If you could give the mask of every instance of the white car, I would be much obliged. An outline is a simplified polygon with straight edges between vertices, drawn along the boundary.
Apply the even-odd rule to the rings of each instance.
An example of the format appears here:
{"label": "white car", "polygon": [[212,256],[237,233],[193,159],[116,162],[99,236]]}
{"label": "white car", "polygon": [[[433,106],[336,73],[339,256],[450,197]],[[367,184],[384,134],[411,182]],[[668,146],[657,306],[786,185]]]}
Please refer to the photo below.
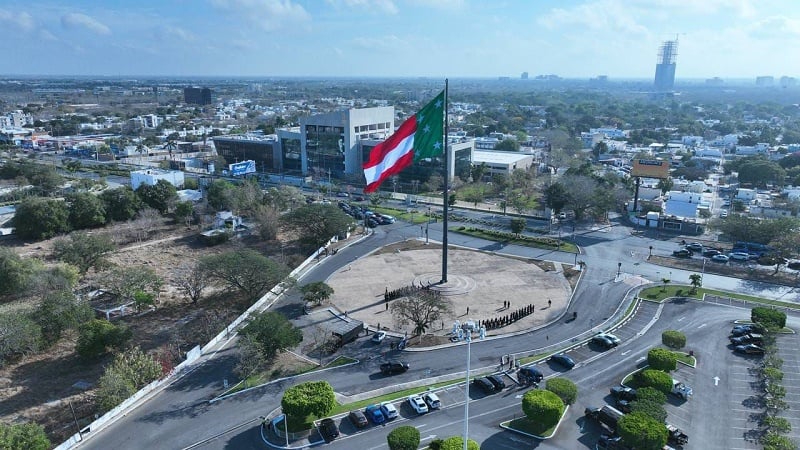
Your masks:
{"label": "white car", "polygon": [[380,407],[381,412],[383,413],[387,420],[392,420],[398,417],[398,412],[394,405],[390,402],[383,402]]}
{"label": "white car", "polygon": [[424,400],[428,406],[429,410],[434,409],[439,409],[441,406],[441,402],[437,395],[431,392],[432,393],[427,393],[422,396]]}
{"label": "white car", "polygon": [[428,407],[425,401],[418,395],[412,395],[408,397],[408,401],[413,410],[418,414],[423,414],[429,411]]}
{"label": "white car", "polygon": [[746,261],[748,260],[750,256],[748,253],[742,252],[733,252],[729,254],[730,259],[738,261]]}
{"label": "white car", "polygon": [[384,340],[386,336],[386,332],[382,331],[379,331],[374,333],[371,339],[372,341],[376,343],[380,343]]}
{"label": "white car", "polygon": [[721,210],[720,215],[721,218],[725,218],[728,217],[728,211],[726,210]]}

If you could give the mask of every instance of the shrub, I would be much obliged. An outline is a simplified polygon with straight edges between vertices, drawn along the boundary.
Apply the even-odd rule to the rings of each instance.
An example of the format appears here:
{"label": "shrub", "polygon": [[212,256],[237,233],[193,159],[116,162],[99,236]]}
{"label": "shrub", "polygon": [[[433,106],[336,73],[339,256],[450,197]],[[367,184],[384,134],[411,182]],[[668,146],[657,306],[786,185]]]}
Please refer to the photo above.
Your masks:
{"label": "shrub", "polygon": [[649,369],[636,373],[636,380],[641,387],[651,387],[665,394],[669,394],[671,392],[673,383],[671,376],[667,373],[659,370]]}
{"label": "shrub", "polygon": [[417,450],[420,443],[420,433],[418,429],[412,426],[400,426],[387,435],[387,443],[390,449],[391,450]]}
{"label": "shrub", "polygon": [[79,327],[79,336],[76,345],[76,352],[81,356],[87,358],[95,358],[101,356],[110,348],[120,349],[129,341],[132,336],[132,332],[128,329],[124,327],[114,325],[105,320],[98,319],[94,319],[85,323]]}
{"label": "shrub", "polygon": [[[463,450],[463,438],[460,436],[452,436],[442,441],[439,447],[439,450]],[[469,438],[467,446],[468,450],[480,450],[480,445],[475,441]]]}
{"label": "shrub", "polygon": [[107,368],[99,380],[98,401],[103,410],[110,410],[151,382],[159,378],[162,373],[162,368],[160,363],[150,355],[144,353],[137,346],[125,352],[117,355],[111,365]]}
{"label": "shrub", "polygon": [[787,317],[785,313],[766,307],[756,307],[751,309],[751,320],[756,323],[763,325],[771,329],[780,329],[785,327]]}
{"label": "shrub", "polygon": [[569,405],[573,404],[577,397],[577,386],[571,381],[565,378],[558,377],[547,380],[545,389],[554,393],[560,397],[564,404]]}
{"label": "shrub", "polygon": [[676,349],[680,349],[686,346],[686,338],[685,334],[675,330],[667,330],[662,333],[662,342],[665,346]]}
{"label": "shrub", "polygon": [[555,425],[559,420],[564,409],[564,404],[560,397],[554,393],[548,390],[530,390],[524,394],[522,401],[522,408],[528,419],[536,421],[546,428]]}
{"label": "shrub", "polygon": [[24,424],[0,424],[0,448],[5,449],[47,450],[51,448],[51,444],[44,430],[40,425],[32,423]]}
{"label": "shrub", "polygon": [[669,350],[661,348],[653,348],[648,353],[647,360],[650,367],[657,370],[668,372],[676,369],[677,359],[674,353]]}
{"label": "shrub", "polygon": [[666,403],[667,399],[666,395],[662,392],[651,387],[643,387],[637,390],[637,400],[641,400],[650,401],[658,404],[662,404]]}
{"label": "shrub", "polygon": [[285,414],[290,418],[289,423],[303,421],[310,416],[323,417],[331,411],[335,405],[335,395],[332,386],[326,381],[313,381],[296,385],[290,388],[285,391],[281,401],[281,406]]}
{"label": "shrub", "polygon": [[648,416],[640,412],[635,412],[624,416],[618,420],[617,431],[625,444],[631,447],[643,449],[660,449],[667,443],[668,435],[667,429],[663,422],[659,422]]}
{"label": "shrub", "polygon": [[661,404],[650,400],[638,399],[631,403],[631,411],[634,413],[638,412],[644,414],[661,423],[665,422],[667,417],[667,412]]}

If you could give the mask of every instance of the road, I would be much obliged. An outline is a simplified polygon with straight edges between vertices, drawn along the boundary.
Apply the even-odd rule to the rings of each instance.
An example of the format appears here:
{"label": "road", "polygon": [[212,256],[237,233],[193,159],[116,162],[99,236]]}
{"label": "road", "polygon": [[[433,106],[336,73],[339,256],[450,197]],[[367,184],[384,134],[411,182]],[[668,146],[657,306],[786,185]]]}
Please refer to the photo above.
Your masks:
{"label": "road", "polygon": [[[309,380],[324,379],[330,382],[337,392],[349,395],[408,381],[462,372],[465,366],[463,347],[453,347],[425,352],[406,352],[403,356],[413,367],[408,373],[393,377],[377,376],[380,359],[321,373],[312,373],[281,381],[211,404],[207,401],[222,392],[223,379],[233,379],[232,370],[235,360],[235,350],[228,346],[144,404],[84,442],[80,447],[93,449],[184,448],[212,439],[198,448],[264,448],[253,428],[258,416],[266,414],[276,407],[285,388]],[[642,281],[638,275],[657,281],[665,269],[647,264],[646,259],[651,244],[659,252],[671,251],[676,245],[672,242],[633,236],[626,227],[615,226],[604,229],[578,230],[575,239],[585,252],[577,258],[587,262],[588,266],[572,300],[570,311],[580,311],[576,320],[568,324],[557,322],[543,329],[519,336],[473,343],[471,362],[473,369],[494,367],[499,361],[498,355],[551,347],[551,343],[568,342],[575,336],[601,327],[618,309],[621,300],[631,289]],[[399,223],[392,226],[377,228],[373,236],[326,259],[303,277],[302,282],[320,281],[348,262],[382,246],[418,235],[418,226]],[[450,233],[450,244],[493,251],[500,253],[572,263],[577,259],[571,254],[496,243]],[[498,431],[496,416],[487,413],[485,430],[481,431],[480,418],[475,423],[474,436],[499,446],[512,445],[517,437]],[[705,286],[755,292],[760,286],[756,284],[741,285],[740,281],[706,275]],[[286,295],[272,307],[291,317],[301,314],[299,298]],[[569,374],[591,381],[595,370],[581,367]],[[430,239],[441,240],[441,224],[431,224]],[[672,280],[688,279],[689,273],[672,269]],[[445,427],[435,435],[444,436],[461,433]],[[640,338],[632,349],[644,349],[649,341]],[[345,354],[358,348],[358,341],[342,349]],[[607,359],[612,363],[623,352],[613,352]],[[575,408],[570,414],[582,413],[582,408]],[[555,444],[566,438],[560,432]],[[616,277],[619,269],[624,276]]]}

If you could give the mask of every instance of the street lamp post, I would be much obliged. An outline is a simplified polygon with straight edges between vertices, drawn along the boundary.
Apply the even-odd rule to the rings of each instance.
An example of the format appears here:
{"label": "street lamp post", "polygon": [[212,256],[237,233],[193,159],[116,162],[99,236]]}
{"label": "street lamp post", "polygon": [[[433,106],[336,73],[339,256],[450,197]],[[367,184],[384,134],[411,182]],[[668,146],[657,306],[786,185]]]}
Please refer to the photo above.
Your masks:
{"label": "street lamp post", "polygon": [[[458,337],[467,343],[467,356],[465,382],[465,401],[464,416],[463,439],[463,450],[468,450],[468,443],[469,427],[468,423],[469,419],[469,405],[470,401],[469,390],[470,382],[471,350],[472,332],[474,329],[474,323],[466,322],[459,326],[458,321],[454,325],[454,330],[458,331]],[[485,328],[481,327],[479,331],[479,339],[483,339],[485,336]]]}
{"label": "street lamp post", "polygon": [[432,207],[428,206],[428,212],[426,225],[425,232],[425,245],[429,245],[429,226],[431,219],[431,208]]}

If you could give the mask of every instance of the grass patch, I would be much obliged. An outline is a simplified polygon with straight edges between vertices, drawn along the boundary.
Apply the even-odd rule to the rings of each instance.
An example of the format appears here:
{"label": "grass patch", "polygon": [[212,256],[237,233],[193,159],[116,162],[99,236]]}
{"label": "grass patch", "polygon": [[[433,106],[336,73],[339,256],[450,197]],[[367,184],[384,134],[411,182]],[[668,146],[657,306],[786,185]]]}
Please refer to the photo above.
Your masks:
{"label": "grass patch", "polygon": [[[405,209],[401,209],[376,206],[371,206],[370,210],[377,213],[391,215],[397,219],[416,224],[425,224],[428,220],[427,214],[427,209],[423,210],[417,210],[415,207],[410,209],[414,212],[409,212]],[[433,215],[434,219],[437,216]]]}
{"label": "grass patch", "polygon": [[494,231],[471,227],[451,227],[450,231],[484,239],[493,241],[530,247],[562,251],[572,253],[579,253],[575,244],[552,238],[528,236],[525,235],[517,236],[509,232]]}
{"label": "grass patch", "polygon": [[332,368],[341,366],[356,362],[358,361],[355,359],[344,356],[339,356],[329,363],[324,366],[324,368]]}
{"label": "grass patch", "polygon": [[690,294],[690,286],[672,285],[667,285],[665,289],[664,286],[655,286],[644,289],[640,292],[639,296],[645,299],[659,302],[670,297],[687,297],[701,299],[704,294],[726,297],[757,303],[794,309],[798,308],[797,304],[769,299],[731,292],[702,288],[698,288],[694,294]]}
{"label": "grass patch", "polygon": [[543,358],[552,354],[558,353],[556,352],[549,352],[547,353],[543,353],[530,356],[521,358],[519,359],[521,365],[525,365],[532,362]]}
{"label": "grass patch", "polygon": [[692,367],[695,367],[696,363],[696,361],[695,357],[683,352],[679,352],[673,351],[673,353],[676,357],[678,361],[683,363]]}
{"label": "grass patch", "polygon": [[344,404],[337,404],[334,408],[328,415],[329,416],[345,413],[351,410],[362,409],[371,404],[377,404],[406,397],[413,394],[423,393],[427,390],[433,390],[445,386],[451,385],[458,382],[458,378],[429,385],[406,389],[396,391],[379,396],[355,402]]}
{"label": "grass patch", "polygon": [[550,436],[554,431],[558,423],[548,426],[537,421],[530,420],[526,417],[522,417],[500,424],[506,427],[523,433],[543,437]]}

